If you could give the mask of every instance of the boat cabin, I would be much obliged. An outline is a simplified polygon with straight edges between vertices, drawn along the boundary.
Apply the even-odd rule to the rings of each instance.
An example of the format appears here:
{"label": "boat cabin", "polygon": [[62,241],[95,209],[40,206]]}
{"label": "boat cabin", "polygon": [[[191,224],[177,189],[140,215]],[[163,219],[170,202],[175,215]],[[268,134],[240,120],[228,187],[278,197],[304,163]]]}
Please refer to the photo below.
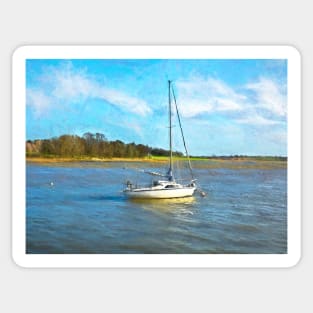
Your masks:
{"label": "boat cabin", "polygon": [[179,188],[181,187],[181,185],[176,183],[177,182],[171,181],[164,181],[156,180],[158,181],[153,181],[152,187],[160,188],[164,189],[168,189]]}

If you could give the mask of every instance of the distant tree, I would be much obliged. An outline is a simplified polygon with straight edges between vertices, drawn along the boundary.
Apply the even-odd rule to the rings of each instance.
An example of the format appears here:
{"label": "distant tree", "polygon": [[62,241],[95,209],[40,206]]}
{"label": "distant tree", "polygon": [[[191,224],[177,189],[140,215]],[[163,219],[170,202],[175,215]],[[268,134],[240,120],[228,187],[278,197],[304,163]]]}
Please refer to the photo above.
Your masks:
{"label": "distant tree", "polygon": [[150,151],[149,147],[141,144],[139,144],[137,145],[138,155],[140,157],[146,157]]}
{"label": "distant tree", "polygon": [[104,134],[100,133],[96,133],[94,136],[95,140],[98,142],[108,141],[107,140],[107,139]]}
{"label": "distant tree", "polygon": [[134,143],[131,143],[126,145],[125,157],[134,158],[138,157],[139,156],[139,152]]}
{"label": "distant tree", "polygon": [[[75,135],[71,135],[65,134],[58,137],[54,137],[50,139],[38,140],[30,141],[32,140],[27,140],[26,145],[26,151],[29,155],[35,153],[43,156],[54,155],[62,157],[75,157],[79,156],[102,157],[131,157],[129,158],[152,156],[150,155],[163,156],[168,156],[170,151],[159,148],[152,148],[146,145],[140,144],[135,144],[134,142],[126,144],[120,140],[108,141],[105,135],[101,133],[97,133],[85,132],[82,137]],[[172,155],[183,156],[182,152],[176,151]]]}
{"label": "distant tree", "polygon": [[93,134],[89,132],[85,133],[83,135],[85,147],[85,151],[86,155],[91,155],[92,153],[93,148],[93,144],[95,140],[94,134]]}
{"label": "distant tree", "polygon": [[53,143],[50,139],[46,139],[48,140],[43,140],[40,147],[40,153],[46,155],[51,155],[56,154],[55,151],[55,149]]}
{"label": "distant tree", "polygon": [[125,145],[122,141],[118,140],[111,142],[113,146],[113,156],[116,157],[125,157],[126,152]]}

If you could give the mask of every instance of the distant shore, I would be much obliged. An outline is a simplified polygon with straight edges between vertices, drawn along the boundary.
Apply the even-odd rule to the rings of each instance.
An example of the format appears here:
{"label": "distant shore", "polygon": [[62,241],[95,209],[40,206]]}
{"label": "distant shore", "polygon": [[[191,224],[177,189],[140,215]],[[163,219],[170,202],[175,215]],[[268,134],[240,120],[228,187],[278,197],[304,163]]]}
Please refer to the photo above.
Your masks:
{"label": "distant shore", "polygon": [[[229,158],[215,157],[217,158],[199,158],[195,157],[191,158],[192,166],[196,168],[205,168],[212,169],[216,168],[243,169],[282,169],[287,168],[287,160],[281,160],[269,157],[251,157]],[[97,163],[95,162],[112,163],[116,162],[127,163],[148,163],[153,164],[157,163],[164,164],[168,163],[168,157],[162,157],[152,156],[154,157],[138,158],[108,158],[86,157],[79,158],[79,157],[26,157],[26,163],[48,164],[84,162]],[[178,157],[173,158],[178,161],[186,162],[187,158]]]}

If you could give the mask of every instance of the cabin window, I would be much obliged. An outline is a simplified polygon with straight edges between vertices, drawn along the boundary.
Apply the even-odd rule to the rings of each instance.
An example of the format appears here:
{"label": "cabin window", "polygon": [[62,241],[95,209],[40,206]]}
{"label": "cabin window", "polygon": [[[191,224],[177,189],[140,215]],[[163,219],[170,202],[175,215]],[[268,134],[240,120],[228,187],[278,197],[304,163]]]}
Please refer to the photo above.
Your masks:
{"label": "cabin window", "polygon": [[175,188],[175,186],[173,185],[168,185],[164,188]]}

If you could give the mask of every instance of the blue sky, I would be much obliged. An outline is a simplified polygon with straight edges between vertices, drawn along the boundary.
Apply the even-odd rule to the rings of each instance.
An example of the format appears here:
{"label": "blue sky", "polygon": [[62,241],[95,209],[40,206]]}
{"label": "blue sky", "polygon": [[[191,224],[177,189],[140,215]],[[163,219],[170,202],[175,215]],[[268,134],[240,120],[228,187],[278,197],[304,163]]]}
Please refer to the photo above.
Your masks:
{"label": "blue sky", "polygon": [[[82,135],[86,132],[99,132],[105,134],[108,139],[146,144],[155,147],[168,148],[168,117],[167,113],[168,99],[168,79],[173,80],[175,91],[188,148],[191,155],[287,155],[287,60],[220,59],[194,60],[171,59],[123,60],[69,60],[37,59],[26,61],[26,139],[40,139],[69,134]],[[184,151],[179,133],[178,122],[174,120],[174,150]]]}

